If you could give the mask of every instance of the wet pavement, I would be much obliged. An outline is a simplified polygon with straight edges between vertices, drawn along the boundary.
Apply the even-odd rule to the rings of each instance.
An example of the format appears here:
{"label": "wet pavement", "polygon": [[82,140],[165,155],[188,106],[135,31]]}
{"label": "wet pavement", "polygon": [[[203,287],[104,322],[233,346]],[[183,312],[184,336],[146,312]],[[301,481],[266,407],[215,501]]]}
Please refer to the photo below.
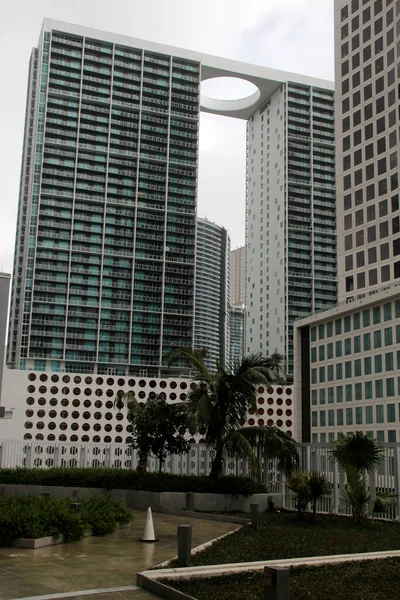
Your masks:
{"label": "wet pavement", "polygon": [[67,597],[76,600],[154,600],[156,596],[136,587],[136,574],[176,556],[177,552],[177,526],[183,524],[193,525],[192,538],[192,547],[197,546],[237,528],[237,524],[196,519],[157,513],[153,513],[155,533],[159,541],[153,544],[142,543],[137,540],[143,535],[146,512],[134,511],[134,521],[131,527],[103,537],[90,537],[74,543],[57,545],[35,550],[0,548],[0,600],[24,599],[47,600]]}

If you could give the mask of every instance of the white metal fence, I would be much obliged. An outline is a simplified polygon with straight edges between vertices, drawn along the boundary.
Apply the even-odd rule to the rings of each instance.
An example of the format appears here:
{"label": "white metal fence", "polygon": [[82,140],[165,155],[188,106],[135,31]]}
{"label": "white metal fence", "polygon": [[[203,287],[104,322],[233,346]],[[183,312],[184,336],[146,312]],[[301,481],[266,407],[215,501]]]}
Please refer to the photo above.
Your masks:
{"label": "white metal fence", "polygon": [[[138,453],[126,444],[48,442],[42,441],[2,441],[0,445],[0,468],[9,468],[22,467],[44,469],[54,467],[75,468],[73,467],[89,468],[137,469],[138,464]],[[349,514],[349,510],[345,501],[345,474],[338,469],[332,457],[329,444],[299,444],[300,469],[311,471],[315,471],[325,474],[332,487],[332,493],[318,502],[318,511]],[[373,501],[378,491],[396,495],[393,504],[385,514],[377,515],[383,518],[400,519],[400,444],[384,444],[383,458],[377,472],[369,476],[369,491]],[[180,455],[173,455],[167,458],[162,469],[164,473],[209,476],[214,452],[204,444],[191,444],[188,452]],[[285,484],[285,478],[274,459],[258,455],[261,470],[262,482],[270,493],[283,493],[285,508],[296,508],[294,495]],[[249,476],[249,462],[233,457],[225,456],[223,466],[225,475]],[[155,472],[159,470],[159,461],[149,456],[148,471]]]}

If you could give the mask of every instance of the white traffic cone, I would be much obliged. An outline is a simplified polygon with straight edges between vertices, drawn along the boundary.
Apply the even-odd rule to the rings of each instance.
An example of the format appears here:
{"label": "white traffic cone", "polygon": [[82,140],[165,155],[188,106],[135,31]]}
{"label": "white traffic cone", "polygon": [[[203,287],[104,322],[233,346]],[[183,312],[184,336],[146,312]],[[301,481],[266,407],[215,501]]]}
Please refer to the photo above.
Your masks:
{"label": "white traffic cone", "polygon": [[158,541],[158,540],[155,536],[153,523],[152,512],[150,507],[149,506],[147,513],[147,515],[146,520],[143,537],[138,540],[142,542],[152,543]]}

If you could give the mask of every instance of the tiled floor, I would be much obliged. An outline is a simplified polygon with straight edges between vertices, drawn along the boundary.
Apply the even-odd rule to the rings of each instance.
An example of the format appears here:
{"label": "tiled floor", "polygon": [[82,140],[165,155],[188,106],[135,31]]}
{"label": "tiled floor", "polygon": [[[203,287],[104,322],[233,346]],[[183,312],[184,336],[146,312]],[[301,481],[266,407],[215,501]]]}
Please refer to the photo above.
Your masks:
{"label": "tiled floor", "polygon": [[147,544],[137,541],[143,532],[146,513],[135,511],[135,519],[131,528],[103,537],[93,537],[69,544],[53,546],[36,550],[14,549],[0,549],[0,600],[10,600],[44,595],[51,598],[53,593],[60,598],[59,593],[78,592],[72,600],[154,600],[155,596],[140,589],[125,591],[100,593],[80,596],[79,592],[83,590],[95,590],[136,585],[136,573],[147,569],[177,555],[176,527],[181,524],[193,524],[192,543],[194,547],[237,528],[237,524],[201,520],[153,513],[155,532],[160,541],[153,544]]}

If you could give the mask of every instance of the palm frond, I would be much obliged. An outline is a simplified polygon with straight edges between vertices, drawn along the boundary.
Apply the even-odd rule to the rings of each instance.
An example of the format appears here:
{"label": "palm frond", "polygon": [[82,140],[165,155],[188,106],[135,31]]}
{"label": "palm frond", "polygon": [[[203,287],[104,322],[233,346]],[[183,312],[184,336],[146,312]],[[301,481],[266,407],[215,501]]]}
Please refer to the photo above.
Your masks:
{"label": "palm frond", "polygon": [[193,350],[190,348],[175,348],[167,355],[168,366],[171,366],[176,360],[182,359],[186,361],[192,370],[192,377],[194,381],[203,381],[212,387],[213,383],[213,376],[207,368],[204,361],[204,351]]}
{"label": "palm frond", "polygon": [[251,475],[259,482],[261,479],[261,474],[258,460],[253,448],[247,439],[242,435],[241,431],[230,431],[226,436],[224,440],[224,445],[227,452],[232,455],[248,461]]}
{"label": "palm frond", "polygon": [[382,459],[383,448],[375,439],[368,437],[364,432],[357,432],[349,434],[333,443],[333,447],[331,451],[334,458],[339,467],[347,473],[349,469],[354,468],[358,471],[363,471],[372,472],[378,467]]}
{"label": "palm frond", "polygon": [[276,427],[245,427],[240,430],[242,434],[249,442],[251,446],[270,458],[276,458],[280,468],[284,473],[288,475],[298,468],[299,462],[299,457],[295,441],[285,433]]}

